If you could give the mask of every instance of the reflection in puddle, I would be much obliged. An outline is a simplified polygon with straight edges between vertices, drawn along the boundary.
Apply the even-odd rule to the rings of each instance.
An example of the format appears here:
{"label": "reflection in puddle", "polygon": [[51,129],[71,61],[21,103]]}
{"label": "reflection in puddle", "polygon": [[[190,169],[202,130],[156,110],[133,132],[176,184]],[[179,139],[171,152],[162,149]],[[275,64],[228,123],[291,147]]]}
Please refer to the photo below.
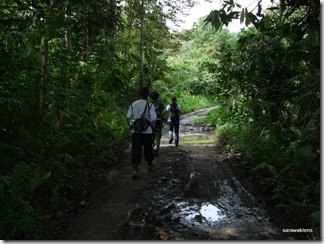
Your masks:
{"label": "reflection in puddle", "polygon": [[211,222],[217,221],[222,218],[224,217],[224,213],[218,208],[215,206],[211,204],[207,204],[202,206],[200,211],[201,215],[205,217],[207,220],[208,221],[213,221]]}
{"label": "reflection in puddle", "polygon": [[179,214],[181,219],[186,222],[190,222],[190,223],[194,222],[202,224],[207,224],[219,221],[225,217],[225,213],[219,208],[212,204],[208,203],[204,203],[200,205],[196,204],[191,204],[182,202],[178,204],[180,210]]}

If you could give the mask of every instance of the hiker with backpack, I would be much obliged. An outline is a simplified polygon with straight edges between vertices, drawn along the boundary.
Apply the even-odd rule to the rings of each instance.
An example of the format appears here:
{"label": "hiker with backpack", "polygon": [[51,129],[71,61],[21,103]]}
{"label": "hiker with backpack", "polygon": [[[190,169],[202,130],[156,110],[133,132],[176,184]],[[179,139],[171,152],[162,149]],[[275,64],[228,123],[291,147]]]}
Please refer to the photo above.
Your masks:
{"label": "hiker with backpack", "polygon": [[[171,100],[171,104],[168,104],[166,109],[168,113],[169,134],[169,139],[170,137],[169,144],[172,144],[173,138],[175,141],[175,145],[178,146],[179,142],[179,134],[180,120],[181,108],[177,103],[177,98],[174,96],[172,96]],[[173,130],[174,132],[174,137],[173,134]]]}
{"label": "hiker with backpack", "polygon": [[156,115],[154,107],[151,103],[148,103],[147,99],[149,94],[149,90],[146,86],[139,91],[140,98],[132,103],[129,107],[126,117],[127,117],[127,122],[129,127],[132,131],[132,148],[131,161],[133,168],[132,176],[135,180],[139,178],[139,166],[141,162],[142,154],[142,149],[144,146],[144,157],[148,164],[148,170],[152,170],[156,164],[154,158],[152,143],[152,136],[153,130],[156,120]]}
{"label": "hiker with backpack", "polygon": [[155,156],[159,156],[160,143],[162,135],[163,123],[164,116],[166,112],[166,110],[164,104],[159,100],[159,93],[155,92],[152,92],[151,94],[152,102],[153,106],[154,106],[157,117],[155,125],[153,132],[153,151],[155,155]]}

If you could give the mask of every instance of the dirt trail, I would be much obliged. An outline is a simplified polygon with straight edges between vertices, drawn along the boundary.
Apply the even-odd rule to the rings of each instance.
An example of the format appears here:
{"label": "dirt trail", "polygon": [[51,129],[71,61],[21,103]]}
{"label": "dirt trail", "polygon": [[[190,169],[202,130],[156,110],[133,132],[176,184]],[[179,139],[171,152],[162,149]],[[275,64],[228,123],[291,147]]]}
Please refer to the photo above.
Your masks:
{"label": "dirt trail", "polygon": [[258,202],[241,184],[236,178],[229,166],[235,159],[222,151],[222,147],[216,142],[212,134],[204,132],[201,126],[193,125],[191,120],[207,114],[208,110],[202,110],[197,112],[186,115],[181,118],[180,139],[179,147],[168,144],[167,127],[165,127],[161,143],[160,156],[156,157],[157,165],[155,171],[148,171],[146,163],[142,161],[140,168],[140,179],[136,180],[131,179],[130,146],[126,150],[124,158],[114,167],[104,172],[105,179],[86,203],[86,207],[81,211],[70,218],[68,223],[60,235],[54,238],[65,240],[157,240],[161,239],[176,240],[273,240],[283,239],[281,231],[273,225],[267,213]]}

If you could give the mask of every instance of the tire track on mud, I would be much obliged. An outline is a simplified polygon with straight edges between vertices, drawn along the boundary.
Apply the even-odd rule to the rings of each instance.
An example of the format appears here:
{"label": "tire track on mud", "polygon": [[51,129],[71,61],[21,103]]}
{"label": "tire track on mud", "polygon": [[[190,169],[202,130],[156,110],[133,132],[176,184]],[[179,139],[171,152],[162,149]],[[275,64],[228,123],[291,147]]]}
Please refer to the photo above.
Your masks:
{"label": "tire track on mud", "polygon": [[[84,209],[78,213],[68,216],[68,221],[54,239],[69,240],[157,240],[161,239],[176,240],[270,240],[282,239],[278,229],[269,222],[269,218],[250,193],[236,179],[228,165],[230,161],[223,162],[225,155],[217,142],[209,144],[204,139],[202,145],[197,138],[194,145],[186,142],[186,137],[195,136],[195,132],[201,133],[201,127],[192,125],[186,114],[186,125],[181,125],[180,143],[179,147],[168,144],[167,131],[166,127],[161,141],[160,156],[156,158],[157,166],[154,171],[149,172],[143,160],[140,166],[140,180],[131,179],[130,146],[125,150],[125,157],[121,157],[121,161],[112,168],[108,169],[102,174],[107,176],[102,180],[98,188],[88,201]],[[204,115],[191,113],[199,117]],[[200,110],[206,115],[206,111]],[[253,204],[248,203],[252,199]]]}

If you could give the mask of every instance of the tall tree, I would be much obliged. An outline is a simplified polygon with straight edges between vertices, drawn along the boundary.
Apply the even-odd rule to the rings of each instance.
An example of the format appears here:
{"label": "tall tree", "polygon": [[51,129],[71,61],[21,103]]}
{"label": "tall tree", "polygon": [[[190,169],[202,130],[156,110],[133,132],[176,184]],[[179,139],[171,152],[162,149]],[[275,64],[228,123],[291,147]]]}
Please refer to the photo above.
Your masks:
{"label": "tall tree", "polygon": [[[133,82],[137,82],[137,86],[145,86],[149,85],[153,82],[152,77],[158,78],[156,65],[159,65],[155,62],[158,60],[162,50],[162,46],[168,46],[171,35],[166,24],[167,20],[176,21],[176,14],[184,9],[189,8],[194,4],[194,0],[172,1],[165,1],[167,0],[159,1],[149,0],[145,1],[133,0],[126,0],[124,6],[125,25],[127,26],[128,30],[127,35],[128,33],[127,48],[128,51],[130,46],[133,53],[132,57],[135,58],[139,68]],[[161,65],[159,67],[165,67],[162,60],[160,60]],[[154,65],[150,64],[153,60]]]}
{"label": "tall tree", "polygon": [[144,57],[143,59],[144,40],[144,36],[145,30],[144,31],[145,22],[144,24],[145,17],[145,13],[144,0],[141,0],[141,4],[140,23],[140,62],[139,67],[140,65],[139,76],[139,85],[140,89],[143,85],[144,81],[144,71],[143,67],[144,67],[143,61]]}

